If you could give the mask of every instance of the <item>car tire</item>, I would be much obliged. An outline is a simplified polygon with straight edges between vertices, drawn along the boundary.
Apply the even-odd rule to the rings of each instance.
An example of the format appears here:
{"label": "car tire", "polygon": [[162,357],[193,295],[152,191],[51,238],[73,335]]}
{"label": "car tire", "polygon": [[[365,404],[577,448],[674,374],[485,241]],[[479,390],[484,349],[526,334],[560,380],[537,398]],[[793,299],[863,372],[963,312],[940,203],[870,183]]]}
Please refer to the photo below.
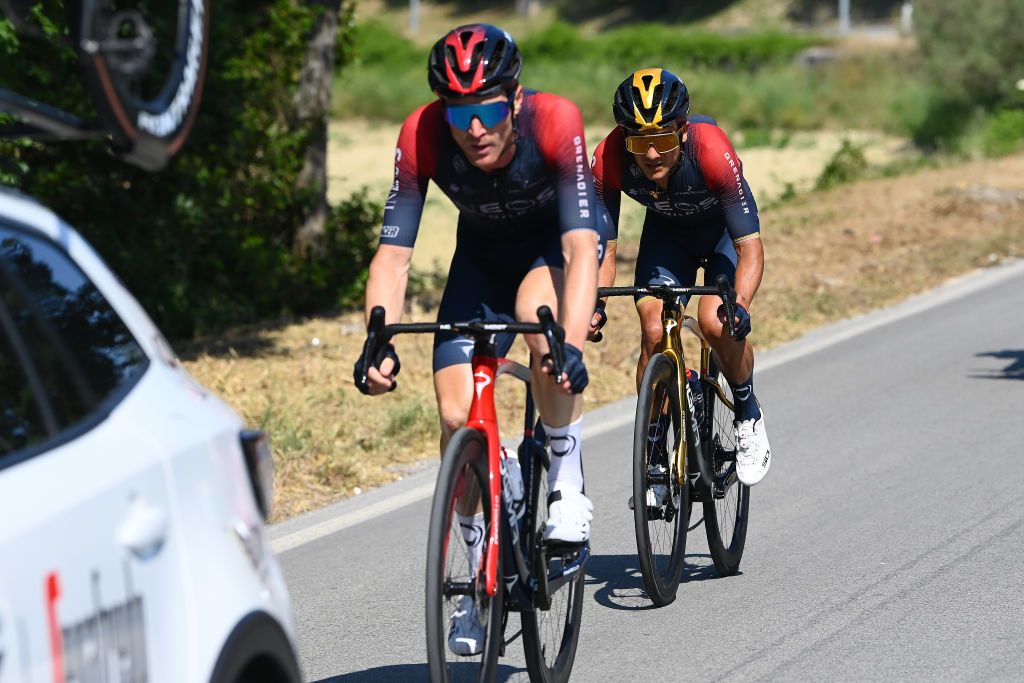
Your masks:
{"label": "car tire", "polygon": [[254,612],[245,617],[235,628],[225,644],[211,678],[211,683],[300,683],[301,679],[297,660],[289,639],[276,620],[265,612]]}

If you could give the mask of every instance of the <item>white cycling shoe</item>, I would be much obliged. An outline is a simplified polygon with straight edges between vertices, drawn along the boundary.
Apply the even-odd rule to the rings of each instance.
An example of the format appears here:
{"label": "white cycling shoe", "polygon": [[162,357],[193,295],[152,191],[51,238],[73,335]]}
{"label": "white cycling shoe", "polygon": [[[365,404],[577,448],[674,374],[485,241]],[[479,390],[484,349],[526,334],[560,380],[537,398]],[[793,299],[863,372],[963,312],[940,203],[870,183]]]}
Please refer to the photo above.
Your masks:
{"label": "white cycling shoe", "polygon": [[770,449],[764,425],[764,416],[763,411],[760,418],[734,422],[737,449],[736,460],[736,471],[739,481],[745,485],[752,486],[761,481],[770,469],[771,459]]}
{"label": "white cycling shoe", "polygon": [[[669,489],[667,485],[661,484],[654,484],[649,486],[646,492],[646,504],[648,508],[660,508],[665,506],[669,496]],[[648,468],[648,475],[664,477],[666,473],[666,468],[662,465],[658,465]],[[627,504],[630,510],[634,510],[634,497],[630,496]]]}
{"label": "white cycling shoe", "polygon": [[483,650],[485,634],[484,626],[480,621],[475,601],[472,596],[464,595],[460,600],[458,607],[452,615],[448,639],[448,647],[455,654],[461,656],[470,656],[479,655]]}
{"label": "white cycling shoe", "polygon": [[544,540],[572,544],[583,544],[589,540],[590,530],[590,523],[593,518],[593,506],[591,502],[584,494],[573,489],[557,490],[550,494],[548,499],[549,511],[544,534]]}

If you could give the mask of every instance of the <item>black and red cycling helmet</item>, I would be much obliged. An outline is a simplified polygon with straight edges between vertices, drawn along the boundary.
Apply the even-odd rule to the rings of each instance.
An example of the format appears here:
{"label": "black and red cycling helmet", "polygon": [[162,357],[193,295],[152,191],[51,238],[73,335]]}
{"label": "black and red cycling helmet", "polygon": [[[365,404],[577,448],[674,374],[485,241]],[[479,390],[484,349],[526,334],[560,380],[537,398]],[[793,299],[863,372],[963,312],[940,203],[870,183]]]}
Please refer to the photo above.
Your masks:
{"label": "black and red cycling helmet", "polygon": [[685,122],[689,107],[689,95],[686,87],[678,76],[667,70],[658,68],[636,70],[618,86],[613,99],[613,113],[616,123],[631,132],[645,132],[664,128],[676,123]]}
{"label": "black and red cycling helmet", "polygon": [[431,50],[428,63],[428,79],[431,89],[441,97],[450,98],[488,96],[503,91],[512,91],[517,84],[522,65],[521,55],[513,39],[507,32],[488,24],[469,24],[454,29],[437,41]]}

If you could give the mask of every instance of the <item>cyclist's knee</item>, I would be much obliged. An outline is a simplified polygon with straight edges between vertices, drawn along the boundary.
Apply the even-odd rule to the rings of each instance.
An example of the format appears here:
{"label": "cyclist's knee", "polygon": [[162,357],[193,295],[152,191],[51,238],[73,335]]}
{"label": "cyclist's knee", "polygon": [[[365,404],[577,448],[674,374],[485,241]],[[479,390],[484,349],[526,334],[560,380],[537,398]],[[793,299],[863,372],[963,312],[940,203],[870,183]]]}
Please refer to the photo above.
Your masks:
{"label": "cyclist's knee", "polygon": [[664,331],[659,317],[653,320],[645,318],[642,322],[642,338],[641,343],[644,350],[649,356],[652,353],[655,346],[661,341]]}
{"label": "cyclist's knee", "polygon": [[465,363],[460,363],[443,368],[435,373],[434,381],[438,408],[442,429],[449,435],[464,425],[467,419],[472,400],[473,382],[471,366]]}
{"label": "cyclist's knee", "polygon": [[469,407],[461,405],[461,402],[440,400],[438,408],[441,426],[448,437],[464,425],[468,419]]}

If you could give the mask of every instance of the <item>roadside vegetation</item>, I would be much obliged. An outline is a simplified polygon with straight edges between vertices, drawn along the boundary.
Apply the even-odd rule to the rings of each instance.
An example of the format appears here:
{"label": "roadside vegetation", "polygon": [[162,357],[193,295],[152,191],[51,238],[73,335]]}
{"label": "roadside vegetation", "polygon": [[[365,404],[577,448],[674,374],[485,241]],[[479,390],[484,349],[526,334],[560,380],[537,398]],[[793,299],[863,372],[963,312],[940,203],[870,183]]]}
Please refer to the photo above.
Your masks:
{"label": "roadside vegetation", "polygon": [[[693,91],[693,110],[714,115],[736,140],[740,153],[756,148],[783,167],[799,154],[809,135],[835,134],[840,140],[807,182],[788,181],[762,205],[769,270],[755,308],[755,342],[761,350],[791,339],[816,326],[886,305],[966,271],[1024,255],[1024,159],[984,160],[1014,154],[1024,142],[1024,112],[1015,80],[1024,77],[1013,37],[994,28],[1021,24],[1013,18],[1024,0],[980,0],[994,21],[975,22],[939,0],[916,0],[917,38],[902,36],[879,45],[833,40],[828,32],[785,21],[819,16],[827,3],[805,0],[784,3],[734,2],[661,5],[680,21],[654,23],[639,10],[624,17],[619,3],[591,0],[586,3],[545,3],[541,20],[525,21],[504,7],[505,26],[519,38],[526,60],[525,84],[571,97],[582,109],[591,139],[611,127],[607,99],[617,83],[635,67],[663,64],[682,73]],[[438,434],[431,383],[429,337],[401,339],[403,366],[399,391],[371,401],[351,387],[351,365],[363,342],[362,315],[353,312],[253,327],[179,346],[188,369],[271,433],[277,458],[277,518],[285,518],[393,479],[435,456]],[[468,0],[460,4],[436,3],[446,13],[411,41],[398,30],[394,6],[378,3],[358,20],[343,46],[352,63],[336,75],[333,106],[338,131],[350,120],[352,135],[391,127],[387,149],[403,117],[430,98],[424,77],[427,49],[437,34],[464,18],[453,14],[460,7],[474,21],[492,17]],[[585,396],[588,407],[632,394],[637,347],[635,311],[625,301],[612,302],[607,342],[587,348],[592,383]],[[417,275],[405,319],[432,320],[443,276],[426,269]],[[620,244],[619,281],[630,281],[640,216],[625,209]],[[453,219],[435,189],[428,201],[423,235],[442,235]],[[901,151],[880,161],[867,141],[873,132],[905,140]],[[517,425],[519,389],[507,386],[498,397],[506,424]],[[715,32],[753,15],[772,30]],[[343,156],[344,172],[358,179],[366,174],[365,158]],[[879,19],[895,4],[877,1]],[[525,353],[520,342],[512,353],[522,360]],[[783,14],[767,5],[789,5]]]}

